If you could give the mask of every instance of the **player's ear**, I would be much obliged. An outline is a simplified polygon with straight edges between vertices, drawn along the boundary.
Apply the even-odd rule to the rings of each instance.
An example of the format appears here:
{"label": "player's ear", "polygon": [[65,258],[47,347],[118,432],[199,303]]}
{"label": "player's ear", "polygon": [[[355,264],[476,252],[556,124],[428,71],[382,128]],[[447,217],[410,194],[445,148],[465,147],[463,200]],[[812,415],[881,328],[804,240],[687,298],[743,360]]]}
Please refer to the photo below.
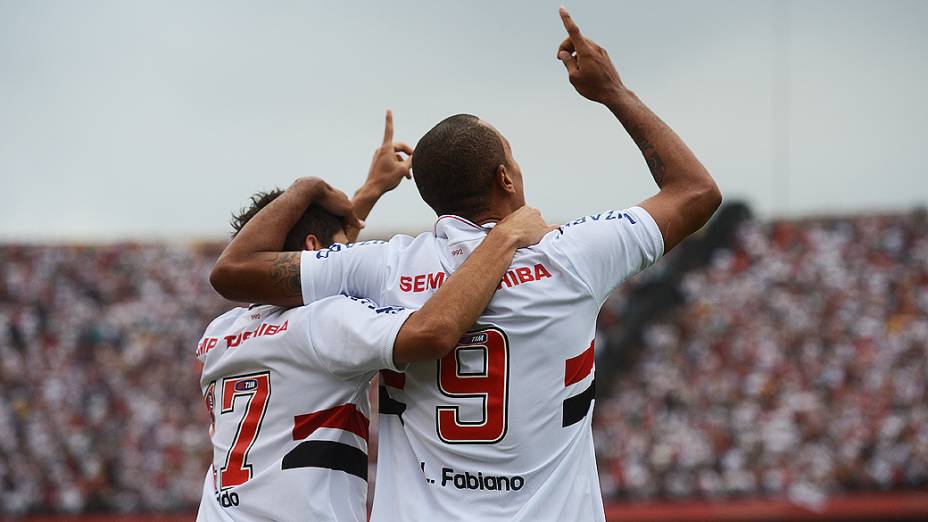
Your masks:
{"label": "player's ear", "polygon": [[497,169],[496,178],[497,184],[502,191],[509,193],[516,193],[516,188],[510,173],[503,164],[500,164]]}
{"label": "player's ear", "polygon": [[313,234],[308,234],[304,241],[304,246],[306,250],[314,251],[319,250],[323,248],[322,242]]}

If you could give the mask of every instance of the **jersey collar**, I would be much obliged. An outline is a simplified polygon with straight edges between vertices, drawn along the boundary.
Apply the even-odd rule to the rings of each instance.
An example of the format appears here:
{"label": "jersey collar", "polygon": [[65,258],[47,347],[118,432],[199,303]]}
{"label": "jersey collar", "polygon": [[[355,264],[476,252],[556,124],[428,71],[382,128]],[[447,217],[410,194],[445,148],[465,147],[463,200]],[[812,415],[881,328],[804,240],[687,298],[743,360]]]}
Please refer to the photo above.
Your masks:
{"label": "jersey collar", "polygon": [[497,224],[493,222],[482,225],[475,224],[471,221],[456,215],[443,215],[438,217],[433,229],[434,235],[439,238],[447,239],[450,244],[477,239],[481,239]]}
{"label": "jersey collar", "polygon": [[451,215],[444,215],[439,217],[434,226],[434,234],[437,239],[446,241],[438,241],[444,247],[440,249],[445,269],[456,270],[467,259],[472,251],[479,245],[496,223],[490,223],[479,225],[459,216]]}

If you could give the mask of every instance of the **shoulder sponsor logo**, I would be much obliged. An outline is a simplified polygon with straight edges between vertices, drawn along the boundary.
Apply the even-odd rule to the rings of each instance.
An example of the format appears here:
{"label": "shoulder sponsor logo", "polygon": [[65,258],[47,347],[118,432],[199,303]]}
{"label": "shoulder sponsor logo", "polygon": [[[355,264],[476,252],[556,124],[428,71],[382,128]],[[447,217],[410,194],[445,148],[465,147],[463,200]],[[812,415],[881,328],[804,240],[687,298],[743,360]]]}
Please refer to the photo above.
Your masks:
{"label": "shoulder sponsor logo", "polygon": [[353,296],[344,296],[349,299],[367,307],[369,309],[379,314],[396,314],[404,310],[404,307],[394,306],[390,306],[378,307],[370,300]]}
{"label": "shoulder sponsor logo", "polygon": [[350,243],[346,244],[336,243],[327,248],[316,251],[315,259],[324,259],[328,258],[330,254],[346,251],[356,247],[379,244],[384,244],[388,242],[381,240],[370,240],[354,243]]}
{"label": "shoulder sponsor logo", "polygon": [[610,211],[594,214],[579,218],[571,222],[562,225],[561,230],[563,234],[564,229],[590,222],[605,221],[609,221],[621,219],[626,219],[631,224],[637,224],[638,222],[635,218],[628,213],[615,210],[608,210]]}

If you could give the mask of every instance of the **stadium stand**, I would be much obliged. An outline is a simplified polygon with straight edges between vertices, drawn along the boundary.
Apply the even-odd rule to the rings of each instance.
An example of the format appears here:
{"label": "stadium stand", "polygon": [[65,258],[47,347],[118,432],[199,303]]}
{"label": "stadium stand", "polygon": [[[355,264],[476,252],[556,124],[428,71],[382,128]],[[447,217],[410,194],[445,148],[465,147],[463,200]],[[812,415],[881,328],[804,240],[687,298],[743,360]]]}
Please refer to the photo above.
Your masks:
{"label": "stadium stand", "polygon": [[33,512],[156,511],[190,509],[198,502],[209,459],[206,410],[199,398],[198,372],[191,345],[198,339],[207,321],[227,306],[212,291],[206,279],[218,251],[186,246],[120,244],[100,247],[4,246],[0,251],[0,411],[0,513],[14,515]]}
{"label": "stadium stand", "polygon": [[[659,505],[693,506],[723,500],[760,509],[826,509],[830,498],[848,499],[863,491],[878,506],[883,492],[921,491],[928,486],[928,221],[924,213],[762,222],[740,212],[723,232],[671,255],[645,274],[623,286],[605,307],[600,322],[597,381],[609,381],[609,393],[598,400],[595,429],[603,491],[618,517],[624,506]],[[213,294],[206,279],[219,245],[117,244],[100,246],[0,245],[0,518],[59,513],[189,513],[198,501],[208,460],[207,415],[199,397],[194,345],[207,322],[230,305]]]}
{"label": "stadium stand", "polygon": [[769,223],[745,221],[731,247],[719,249],[706,267],[689,272],[680,280],[683,304],[646,326],[634,363],[613,376],[614,395],[597,403],[597,444],[604,496],[629,499],[766,496],[787,497],[800,505],[821,506],[829,496],[843,492],[922,488],[928,485],[928,232],[923,212],[905,216],[878,216]]}

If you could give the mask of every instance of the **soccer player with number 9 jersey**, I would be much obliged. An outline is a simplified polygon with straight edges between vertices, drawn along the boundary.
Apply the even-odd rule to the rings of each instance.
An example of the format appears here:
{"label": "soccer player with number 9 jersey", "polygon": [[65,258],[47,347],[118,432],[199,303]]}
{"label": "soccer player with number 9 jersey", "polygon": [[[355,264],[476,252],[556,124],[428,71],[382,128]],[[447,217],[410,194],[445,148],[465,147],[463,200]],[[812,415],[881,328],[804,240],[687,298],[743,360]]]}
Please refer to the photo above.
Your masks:
{"label": "soccer player with number 9 jersey", "polygon": [[[679,137],[624,86],[606,51],[583,35],[563,7],[560,14],[568,35],[556,52],[579,94],[608,107],[640,148],[660,192],[630,209],[599,211],[569,222],[536,245],[518,250],[481,317],[453,350],[439,360],[410,364],[404,372],[384,372],[380,392],[381,431],[377,482],[372,519],[385,521],[458,520],[603,520],[604,514],[594,455],[591,418],[595,395],[595,320],[605,299],[620,282],[651,265],[663,254],[704,225],[720,204],[721,195],[712,178]],[[440,122],[417,143],[411,164],[420,196],[439,216],[433,230],[415,237],[397,236],[387,243],[334,247],[304,254],[288,268],[299,275],[303,303],[309,303],[343,292],[395,306],[417,308],[456,277],[463,264],[506,217],[524,205],[522,173],[505,138],[485,121],[471,115],[457,115]],[[273,286],[266,254],[248,240],[233,241],[216,267],[213,282],[220,293],[284,303],[294,300]],[[275,233],[288,223],[292,210],[279,206],[269,217],[263,233]],[[583,183],[583,173],[572,172],[558,183]],[[293,192],[294,209],[299,206],[300,194]]]}

